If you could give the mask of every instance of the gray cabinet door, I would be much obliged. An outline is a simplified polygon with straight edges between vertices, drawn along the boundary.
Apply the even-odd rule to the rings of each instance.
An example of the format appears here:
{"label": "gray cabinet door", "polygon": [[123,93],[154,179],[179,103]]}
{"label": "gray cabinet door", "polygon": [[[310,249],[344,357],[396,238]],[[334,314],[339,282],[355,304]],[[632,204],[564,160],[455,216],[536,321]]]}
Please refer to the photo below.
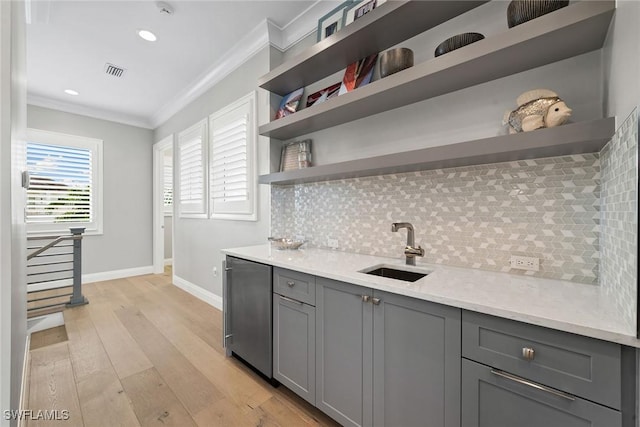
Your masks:
{"label": "gray cabinet door", "polygon": [[317,277],[316,285],[316,406],[344,426],[368,426],[372,425],[372,304],[367,302],[363,302],[362,295],[371,296],[371,289]]}
{"label": "gray cabinet door", "polygon": [[462,426],[467,427],[594,427],[621,427],[621,412],[575,397],[571,400],[492,373],[492,368],[463,358],[462,367]]}
{"label": "gray cabinet door", "polygon": [[315,406],[315,307],[291,300],[274,293],[274,332],[274,346],[273,375],[278,381]]}
{"label": "gray cabinet door", "polygon": [[374,394],[374,426],[399,426],[460,427],[461,333],[461,310],[429,302],[374,290],[373,332],[374,352],[373,390]]}

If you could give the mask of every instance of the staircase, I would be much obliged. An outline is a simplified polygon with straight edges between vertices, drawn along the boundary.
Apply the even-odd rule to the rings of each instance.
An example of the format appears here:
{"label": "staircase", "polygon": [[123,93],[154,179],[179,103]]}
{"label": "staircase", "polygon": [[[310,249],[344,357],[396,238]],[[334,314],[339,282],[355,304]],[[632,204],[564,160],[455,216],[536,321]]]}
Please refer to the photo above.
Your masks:
{"label": "staircase", "polygon": [[62,311],[66,307],[70,307],[89,303],[82,294],[81,271],[82,239],[85,228],[70,228],[70,234],[61,236],[28,237],[28,248],[30,252],[27,257],[27,318],[31,319]]}

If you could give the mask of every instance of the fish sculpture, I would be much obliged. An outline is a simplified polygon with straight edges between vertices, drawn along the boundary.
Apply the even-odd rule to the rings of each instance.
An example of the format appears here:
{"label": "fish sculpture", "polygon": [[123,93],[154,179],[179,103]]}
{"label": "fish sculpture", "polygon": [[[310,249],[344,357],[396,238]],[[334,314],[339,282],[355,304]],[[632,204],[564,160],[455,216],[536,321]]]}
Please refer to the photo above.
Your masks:
{"label": "fish sculpture", "polygon": [[570,116],[572,111],[556,93],[550,90],[544,89],[539,89],[526,92],[517,98],[517,102],[518,108],[512,111],[506,111],[503,121],[504,125],[509,124],[509,134],[521,132],[528,132],[536,129],[553,127],[561,125],[567,121]]}

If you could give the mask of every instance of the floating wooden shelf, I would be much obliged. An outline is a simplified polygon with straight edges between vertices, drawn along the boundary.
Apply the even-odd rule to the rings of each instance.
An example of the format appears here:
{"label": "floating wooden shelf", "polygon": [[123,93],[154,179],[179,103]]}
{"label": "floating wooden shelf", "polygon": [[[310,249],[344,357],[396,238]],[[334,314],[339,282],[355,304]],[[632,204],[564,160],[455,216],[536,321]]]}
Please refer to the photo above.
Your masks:
{"label": "floating wooden shelf", "polygon": [[291,171],[274,173],[260,176],[258,182],[266,184],[289,184],[313,182],[406,172],[483,164],[566,155],[599,152],[611,138],[615,131],[615,118],[607,118],[591,121],[568,124],[554,128],[542,129],[531,132],[500,136],[374,157],[318,166]]}
{"label": "floating wooden shelf", "polygon": [[487,2],[486,0],[462,1],[441,0],[437,1],[388,1],[358,20],[318,43],[273,70],[258,80],[258,86],[283,96],[299,88],[310,84],[345,68],[351,63],[359,59],[384,50],[453,18]]}
{"label": "floating wooden shelf", "polygon": [[[582,1],[441,56],[427,61],[348,93],[261,126],[258,133],[277,139],[285,140],[352,121],[434,97],[555,62],[601,48],[604,43],[615,6],[614,0],[600,1]],[[275,69],[261,80],[261,86],[273,91],[289,92],[289,86],[279,81],[294,81],[293,88],[304,86],[309,81],[345,67],[347,63],[367,54],[350,55],[351,41],[361,40],[359,31],[366,31],[369,37],[384,37],[384,33],[390,33],[401,27],[398,13],[417,4],[431,6],[433,2],[410,1],[405,3],[388,2],[372,12],[385,12],[383,16],[373,16],[373,22],[356,22],[352,32],[351,25],[338,33],[340,37],[325,43],[330,37],[306,51],[293,63],[288,62]],[[307,69],[312,65],[320,67],[318,61],[330,63],[327,68],[314,74]],[[378,45],[372,44],[374,52],[380,50]],[[343,46],[333,52],[333,45]],[[452,5],[459,2],[443,2]],[[466,4],[470,10],[472,5]]]}

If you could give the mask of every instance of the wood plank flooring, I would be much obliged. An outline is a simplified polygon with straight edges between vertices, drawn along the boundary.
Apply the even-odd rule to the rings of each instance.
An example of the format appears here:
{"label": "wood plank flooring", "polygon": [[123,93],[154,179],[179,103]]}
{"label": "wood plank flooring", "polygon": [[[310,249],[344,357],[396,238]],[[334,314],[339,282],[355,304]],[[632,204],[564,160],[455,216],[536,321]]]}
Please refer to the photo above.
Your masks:
{"label": "wood plank flooring", "polygon": [[149,275],[83,285],[83,291],[90,304],[64,310],[68,341],[49,345],[44,339],[40,347],[31,349],[28,408],[35,412],[47,410],[69,410],[69,420],[31,420],[27,426],[83,426],[90,427],[113,426],[133,427],[140,426],[197,426],[201,427],[234,426],[337,426],[335,422],[284,387],[274,388],[239,361],[225,356],[221,343],[222,312],[172,285],[170,275],[166,272],[161,275]]}

